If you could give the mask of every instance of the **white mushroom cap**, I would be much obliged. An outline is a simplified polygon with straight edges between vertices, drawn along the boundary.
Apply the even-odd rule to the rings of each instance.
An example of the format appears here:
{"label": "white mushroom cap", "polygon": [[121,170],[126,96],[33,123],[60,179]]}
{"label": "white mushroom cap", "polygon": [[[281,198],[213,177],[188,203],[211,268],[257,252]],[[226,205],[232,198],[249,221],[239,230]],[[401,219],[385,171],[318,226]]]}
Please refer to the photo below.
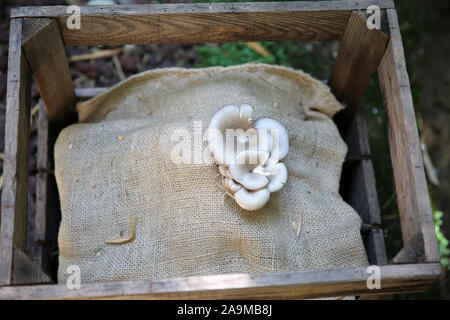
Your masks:
{"label": "white mushroom cap", "polygon": [[[207,138],[208,142],[208,146],[214,158],[218,164],[228,164],[236,157],[235,144],[237,144],[237,150],[245,150],[248,139],[245,135],[245,131],[252,128],[252,121],[251,117],[253,110],[252,106],[245,104],[240,107],[233,105],[228,105],[223,107],[216,112],[212,118],[209,125]],[[233,130],[233,137],[227,136],[227,130]],[[238,132],[238,137],[235,138],[234,133]],[[226,141],[232,138],[232,141]]]}
{"label": "white mushroom cap", "polygon": [[210,128],[219,129],[217,130],[224,131],[227,129],[236,129],[241,128],[245,130],[251,127],[252,123],[251,116],[253,111],[253,107],[249,105],[243,105],[239,107],[235,105],[228,105],[223,107],[216,112],[212,118],[210,122]]}
{"label": "white mushroom cap", "polygon": [[263,207],[268,201],[270,197],[270,191],[266,188],[254,191],[249,191],[244,188],[242,188],[234,194],[234,198],[237,204],[242,208],[250,211],[257,210]]}
{"label": "white mushroom cap", "polygon": [[260,189],[266,186],[269,182],[268,178],[258,173],[254,173],[253,170],[260,165],[265,163],[269,157],[269,153],[262,151],[252,150],[248,150],[238,154],[237,156],[230,165],[230,171],[232,178],[241,184],[246,188],[250,190],[255,190]]}
{"label": "white mushroom cap", "polygon": [[270,182],[268,186],[267,187],[271,193],[276,192],[282,189],[288,178],[288,171],[286,165],[283,163],[277,163],[272,173],[268,178]]}
{"label": "white mushroom cap", "polygon": [[277,162],[282,159],[288,154],[289,150],[289,139],[288,134],[286,130],[278,121],[268,118],[264,118],[259,120],[254,123],[254,127],[258,130],[265,129],[267,130],[267,135],[270,135],[271,149],[271,158],[275,158]]}

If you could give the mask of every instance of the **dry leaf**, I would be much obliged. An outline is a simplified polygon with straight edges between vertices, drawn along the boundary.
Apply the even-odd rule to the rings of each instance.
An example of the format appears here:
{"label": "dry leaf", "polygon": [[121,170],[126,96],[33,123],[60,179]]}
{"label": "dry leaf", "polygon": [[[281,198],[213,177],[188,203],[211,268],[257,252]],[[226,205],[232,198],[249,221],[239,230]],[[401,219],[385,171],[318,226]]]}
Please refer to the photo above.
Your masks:
{"label": "dry leaf", "polygon": [[266,49],[258,42],[246,42],[245,44],[254,51],[258,53],[264,57],[268,57],[272,54]]}

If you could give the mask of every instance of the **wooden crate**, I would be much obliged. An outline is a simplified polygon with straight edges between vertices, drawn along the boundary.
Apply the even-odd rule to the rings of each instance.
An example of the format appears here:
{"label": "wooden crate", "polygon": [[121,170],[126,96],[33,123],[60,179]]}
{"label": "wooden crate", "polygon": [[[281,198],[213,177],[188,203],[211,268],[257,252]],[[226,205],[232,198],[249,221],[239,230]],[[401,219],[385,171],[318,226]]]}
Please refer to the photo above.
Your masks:
{"label": "wooden crate", "polygon": [[[12,10],[9,54],[5,154],[0,243],[0,298],[153,298],[157,299],[180,298],[310,298],[353,295],[381,295],[424,290],[441,276],[441,269],[410,88],[396,11],[392,0],[374,0],[370,2],[382,8],[382,30],[366,28],[366,1],[345,0],[341,1],[213,4],[187,4],[91,7],[81,7],[81,30],[68,30],[66,7],[25,7]],[[64,285],[53,284],[50,275],[54,275],[55,265],[50,262],[51,248],[55,246],[58,220],[58,197],[54,182],[52,152],[55,136],[61,128],[75,121],[74,105],[76,101],[94,96],[104,88],[74,90],[63,46],[260,41],[323,41],[340,40],[340,49],[328,83],[338,98],[347,104],[347,109],[336,117],[336,122],[350,149],[344,166],[341,193],[362,217],[364,223],[362,231],[370,263],[381,266],[381,289],[371,290],[365,285],[369,275],[365,268],[342,270],[256,274],[233,274],[159,280],[127,281],[83,284],[79,290],[70,290]],[[358,107],[369,80],[377,69],[387,116],[388,134],[404,247],[388,265],[366,126]],[[37,261],[33,261],[24,254],[26,248],[27,178],[30,117],[30,88],[31,74],[37,84],[47,111],[39,113],[38,172],[36,218],[36,243],[41,246]]]}

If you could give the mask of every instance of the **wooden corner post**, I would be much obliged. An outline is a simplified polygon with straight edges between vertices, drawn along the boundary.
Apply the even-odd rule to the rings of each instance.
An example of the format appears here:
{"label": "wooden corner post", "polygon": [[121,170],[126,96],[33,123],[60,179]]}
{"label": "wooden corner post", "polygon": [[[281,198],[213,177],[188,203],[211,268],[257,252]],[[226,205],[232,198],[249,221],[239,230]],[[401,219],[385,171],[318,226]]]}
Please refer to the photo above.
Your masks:
{"label": "wooden corner post", "polygon": [[72,109],[76,101],[74,86],[71,77],[68,62],[65,54],[63,42],[56,19],[38,18],[23,18],[22,46],[27,59],[30,64],[34,78],[39,90],[41,97],[45,104],[50,121],[58,125],[63,125],[72,122],[76,119],[76,115]]}
{"label": "wooden corner post", "polygon": [[0,241],[0,285],[8,285],[13,283],[13,270],[14,250],[26,251],[27,212],[28,176],[30,115],[31,73],[27,62],[21,49],[22,19],[12,19],[10,26],[8,73],[6,109],[4,177],[4,185],[2,195]]}
{"label": "wooden corner post", "polygon": [[425,175],[422,156],[408,74],[406,68],[403,48],[396,10],[392,9],[386,9],[391,37],[385,54],[378,68],[378,74],[386,112],[390,151],[393,168],[397,199],[402,231],[404,247],[394,259],[393,263],[426,262],[439,262],[440,258]]}
{"label": "wooden corner post", "polygon": [[[370,262],[378,264],[387,264],[383,233],[381,226],[380,209],[378,203],[375,181],[370,149],[368,141],[361,141],[367,138],[367,131],[363,114],[359,112],[359,105],[370,79],[374,73],[385,52],[389,37],[383,30],[384,25],[380,30],[368,28],[366,14],[362,11],[353,11],[350,15],[340,46],[337,58],[333,66],[328,83],[336,97],[346,105],[346,109],[338,114],[335,119],[341,133],[349,146],[350,158],[352,157],[351,153],[357,144],[357,161],[354,165],[357,173],[346,182],[350,185],[347,191],[349,197],[348,201],[361,216],[364,223],[370,226],[367,245],[371,248]],[[380,20],[385,13],[382,9]]]}
{"label": "wooden corner post", "polygon": [[[356,114],[364,92],[369,82],[384,54],[389,38],[387,34],[381,30],[368,28],[364,11],[354,11],[350,16],[340,47],[337,58],[332,68],[330,78],[328,83],[336,97],[347,105],[346,109],[338,114],[335,119],[342,133],[347,130]],[[379,14],[385,14],[383,9]]]}
{"label": "wooden corner post", "polygon": [[50,282],[49,277],[32,261],[25,255],[27,235],[27,214],[28,174],[31,102],[31,77],[32,73],[54,122],[58,124],[68,123],[72,117],[70,109],[75,101],[75,95],[63,46],[56,21],[49,19],[37,19],[11,18],[9,49],[5,139],[4,184],[2,195],[0,237],[0,285],[24,284],[38,282]]}

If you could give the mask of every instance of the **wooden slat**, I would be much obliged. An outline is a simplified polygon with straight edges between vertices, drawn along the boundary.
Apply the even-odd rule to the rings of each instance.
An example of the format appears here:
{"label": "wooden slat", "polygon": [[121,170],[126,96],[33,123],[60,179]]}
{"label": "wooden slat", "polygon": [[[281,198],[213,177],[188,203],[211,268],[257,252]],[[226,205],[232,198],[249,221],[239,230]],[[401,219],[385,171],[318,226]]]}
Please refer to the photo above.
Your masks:
{"label": "wooden slat", "polygon": [[47,257],[44,249],[47,239],[47,202],[48,180],[48,171],[50,168],[49,157],[48,159],[49,151],[49,129],[47,113],[41,99],[38,103],[40,107],[38,117],[38,137],[37,160],[37,169],[38,169],[36,185],[36,203],[35,226],[35,242],[38,246],[36,251],[37,263],[41,266],[46,264]]}
{"label": "wooden slat", "polygon": [[0,299],[156,299],[265,299],[310,298],[367,294],[380,294],[417,291],[423,290],[440,277],[442,270],[440,264],[418,264],[416,265],[395,265],[381,266],[381,290],[368,290],[367,285],[367,280],[369,276],[365,267],[346,270],[306,272],[292,272],[261,274],[234,274],[180,278],[165,280],[151,280],[82,284],[79,290],[69,290],[66,285],[53,285],[10,287],[0,287]]}
{"label": "wooden slat", "polygon": [[371,249],[367,252],[369,263],[373,265],[379,265],[379,266],[388,264],[388,260],[386,250],[383,230],[380,228],[373,228],[369,233],[367,239],[367,247]]}
{"label": "wooden slat", "polygon": [[429,197],[424,170],[423,162],[408,75],[406,68],[402,42],[398,24],[398,18],[395,10],[387,10],[391,38],[384,56],[378,69],[379,80],[386,110],[389,143],[392,163],[404,245],[405,251],[409,246],[420,247],[418,252],[422,251],[424,255],[413,257],[409,254],[399,253],[403,258],[395,261],[404,263],[421,261],[432,262],[439,262],[439,251],[436,238]]}
{"label": "wooden slat", "polygon": [[30,114],[31,72],[21,49],[22,19],[15,19],[11,21],[10,30],[7,93],[6,104],[5,155],[3,176],[4,182],[2,195],[0,241],[0,285],[6,285],[12,283],[14,247],[25,252],[26,246],[27,206],[28,184],[28,174]]}
{"label": "wooden slat", "polygon": [[[393,9],[395,6],[393,0],[374,0],[369,3],[365,0],[342,0],[338,1],[289,1],[249,3],[244,2],[240,3],[211,3],[207,4],[197,3],[157,4],[135,5],[81,6],[81,15],[128,15],[132,16],[138,14],[165,14],[170,13],[174,14],[197,13],[217,13],[252,12],[285,11],[349,11],[360,10],[366,8],[370,5],[376,5],[383,9]],[[21,18],[28,17],[41,18],[45,17],[54,18],[68,16],[67,11],[68,6],[25,6],[27,7],[11,8],[11,18]]]}
{"label": "wooden slat", "polygon": [[328,84],[337,98],[346,104],[346,109],[338,114],[335,119],[340,131],[344,136],[349,148],[347,159],[344,169],[345,174],[351,173],[350,177],[343,177],[345,199],[360,215],[364,223],[372,227],[366,236],[366,247],[368,252],[369,262],[381,265],[387,264],[386,250],[382,233],[380,212],[377,195],[373,167],[370,157],[370,149],[368,141],[367,127],[362,113],[358,113],[358,107],[366,87],[372,75],[375,71],[385,51],[389,38],[384,31],[375,29],[369,30],[364,12],[353,12],[350,17],[342,40],[337,58],[333,66]]}
{"label": "wooden slat", "polygon": [[352,180],[347,182],[348,185],[347,200],[361,216],[364,223],[374,226],[381,226],[381,221],[380,212],[377,195],[375,179],[372,162],[366,122],[362,112],[359,112],[353,120],[351,125],[344,138],[348,148],[347,161],[353,164],[354,172],[354,176]]}
{"label": "wooden slat", "polygon": [[47,171],[49,170],[51,166],[49,157],[50,149],[49,143],[51,142],[49,138],[50,132],[47,110],[46,112],[45,107],[45,103],[40,99],[38,103],[39,107],[37,122],[38,132],[38,139],[37,144],[38,142],[37,155],[37,166],[38,172]]}
{"label": "wooden slat", "polygon": [[[177,4],[161,4],[121,6],[91,6],[81,7],[81,28],[70,30],[67,26],[67,7],[60,6],[48,7],[28,7],[12,9],[11,17],[52,17],[58,19],[65,45],[69,46],[88,45],[113,45],[163,43],[192,43],[215,42],[252,41],[311,41],[340,40],[344,32],[348,18],[352,11],[366,8],[369,4],[365,1],[345,0],[347,1],[326,1],[243,3]],[[378,5],[382,8],[394,8],[392,0],[377,0],[370,3]]]}
{"label": "wooden slat", "polygon": [[24,254],[21,250],[15,249],[14,252],[14,261],[13,284],[16,285],[39,284],[48,284],[52,283],[52,282],[49,276],[43,272],[37,263],[32,261],[29,257]]}
{"label": "wooden slat", "polygon": [[379,265],[383,265],[387,264],[387,258],[383,232],[381,228],[381,218],[377,195],[375,179],[371,158],[371,154],[368,137],[367,125],[362,112],[359,112],[354,119],[344,138],[348,146],[347,160],[344,166],[341,191],[346,202],[350,204],[360,215],[364,224],[369,227],[365,234],[365,242],[369,263]]}
{"label": "wooden slat", "polygon": [[337,58],[333,66],[328,84],[338,99],[342,101],[347,105],[346,109],[338,114],[335,119],[342,133],[346,131],[352,119],[357,113],[358,106],[362,98],[366,87],[371,77],[374,73],[385,51],[389,38],[383,31],[375,29],[368,29],[366,19],[363,12],[352,12],[342,40],[340,46]]}
{"label": "wooden slat", "polygon": [[381,222],[381,217],[376,188],[375,178],[373,168],[372,161],[369,159],[362,159],[356,166],[356,172],[351,187],[350,186],[349,204],[359,213],[365,223],[371,227],[366,236],[366,242],[367,254],[370,264],[383,265],[388,263],[384,238]]}
{"label": "wooden slat", "polygon": [[354,208],[362,217],[364,222],[371,225],[380,226],[381,224],[380,212],[376,190],[375,178],[371,160],[364,159],[357,165],[354,182],[351,187],[351,191],[352,197],[350,198],[351,204]]}
{"label": "wooden slat", "polygon": [[370,159],[371,155],[366,122],[362,112],[359,112],[354,119],[344,137],[344,139],[347,145],[348,149],[346,160],[351,161],[356,161],[364,159]]}
{"label": "wooden slat", "polygon": [[36,263],[43,271],[49,275],[56,275],[56,267],[52,259],[52,251],[57,250],[57,240],[58,226],[60,219],[58,207],[58,199],[53,174],[48,172],[53,169],[52,161],[53,147],[55,140],[55,133],[49,120],[43,103],[41,99],[39,102],[40,107],[37,121],[38,131],[37,165],[36,200],[35,229],[36,257]]}
{"label": "wooden slat", "polygon": [[55,19],[35,19],[25,18],[24,22],[23,39],[22,46],[33,72],[34,78],[46,107],[51,121],[61,125],[72,122],[76,117],[72,109],[76,99],[74,89],[74,85],[71,79],[69,68],[57,22]]}

